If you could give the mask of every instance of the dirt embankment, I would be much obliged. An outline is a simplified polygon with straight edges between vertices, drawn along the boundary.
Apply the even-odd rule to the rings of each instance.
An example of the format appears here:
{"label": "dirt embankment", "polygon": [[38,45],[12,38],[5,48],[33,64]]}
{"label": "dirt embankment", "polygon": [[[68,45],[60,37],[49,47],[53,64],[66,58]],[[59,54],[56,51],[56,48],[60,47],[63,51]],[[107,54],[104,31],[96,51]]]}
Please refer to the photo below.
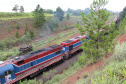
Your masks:
{"label": "dirt embankment", "polygon": [[[28,30],[33,29],[31,30],[35,29],[34,30],[36,29],[32,27],[34,26],[32,26],[33,24],[33,18],[22,18],[20,19],[14,19],[4,20],[0,20],[0,40],[6,38],[4,37],[9,37],[9,38],[13,36],[15,36],[16,32],[18,31],[20,36],[23,36],[26,28],[26,23],[28,27]],[[19,25],[19,29],[16,28],[17,25]]]}

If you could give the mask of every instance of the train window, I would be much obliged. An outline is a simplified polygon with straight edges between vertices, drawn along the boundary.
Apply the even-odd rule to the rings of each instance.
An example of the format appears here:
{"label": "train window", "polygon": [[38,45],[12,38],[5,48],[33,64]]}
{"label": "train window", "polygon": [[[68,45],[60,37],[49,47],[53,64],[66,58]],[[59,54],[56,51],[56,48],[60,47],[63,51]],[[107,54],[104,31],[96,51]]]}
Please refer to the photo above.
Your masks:
{"label": "train window", "polygon": [[1,78],[4,78],[5,77],[4,73],[2,76],[1,74]]}
{"label": "train window", "polygon": [[70,47],[69,45],[69,50],[72,50],[73,49],[73,45],[71,45]]}
{"label": "train window", "polygon": [[17,61],[18,65],[24,63],[24,60],[22,60],[18,62]]}
{"label": "train window", "polygon": [[58,51],[57,50],[56,55],[62,52],[60,51],[62,50]]}
{"label": "train window", "polygon": [[5,76],[9,75],[8,74],[7,72],[8,71],[4,72]]}

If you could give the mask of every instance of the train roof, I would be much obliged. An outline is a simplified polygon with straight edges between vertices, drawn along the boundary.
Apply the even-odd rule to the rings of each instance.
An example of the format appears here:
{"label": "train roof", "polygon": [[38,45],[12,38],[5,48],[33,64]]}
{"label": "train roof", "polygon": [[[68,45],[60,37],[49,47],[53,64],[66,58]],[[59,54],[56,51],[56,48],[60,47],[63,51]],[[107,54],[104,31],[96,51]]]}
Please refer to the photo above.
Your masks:
{"label": "train roof", "polygon": [[83,37],[87,37],[84,35],[82,36],[78,36],[74,38],[64,41],[62,42],[65,43],[70,43],[74,41],[82,38]]}
{"label": "train roof", "polygon": [[0,61],[0,67],[7,65],[12,63],[12,59],[11,59],[4,61]]}
{"label": "train roof", "polygon": [[27,54],[23,55],[19,57],[16,57],[12,60],[14,61],[18,61],[29,58],[36,55],[40,53],[42,53],[46,51],[50,51],[54,49],[62,47],[62,45],[59,45],[55,44],[55,45],[44,48],[36,51],[31,52]]}

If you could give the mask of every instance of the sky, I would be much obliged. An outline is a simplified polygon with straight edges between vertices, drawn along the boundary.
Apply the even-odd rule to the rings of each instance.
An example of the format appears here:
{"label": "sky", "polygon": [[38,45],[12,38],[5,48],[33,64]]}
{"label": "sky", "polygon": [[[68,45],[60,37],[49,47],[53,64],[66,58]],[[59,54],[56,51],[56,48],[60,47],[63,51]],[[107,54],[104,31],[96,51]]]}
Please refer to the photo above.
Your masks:
{"label": "sky", "polygon": [[[55,11],[58,6],[62,8],[63,10],[67,10],[68,8],[75,9],[80,9],[84,10],[85,8],[90,7],[90,6],[93,1],[94,0],[0,0],[0,12],[12,12],[12,8],[16,5],[14,4],[18,4],[19,6],[23,6],[25,11],[26,12],[30,12],[34,10],[36,8],[37,4],[41,4],[39,5],[44,9],[51,9]],[[119,12],[123,10],[123,9],[126,5],[126,0],[109,0],[109,3],[104,7],[111,11],[115,12]]]}

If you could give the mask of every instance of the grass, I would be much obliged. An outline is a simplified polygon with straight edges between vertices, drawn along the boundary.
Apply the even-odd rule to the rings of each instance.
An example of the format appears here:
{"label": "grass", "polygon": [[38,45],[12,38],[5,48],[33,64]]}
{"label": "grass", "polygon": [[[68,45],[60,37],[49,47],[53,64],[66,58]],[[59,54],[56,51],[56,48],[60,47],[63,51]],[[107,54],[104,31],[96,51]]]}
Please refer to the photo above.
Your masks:
{"label": "grass", "polygon": [[[126,51],[125,53],[126,49],[126,43],[123,43],[120,47],[120,44],[118,43],[115,48],[115,50],[113,56],[108,60],[106,61],[105,59],[105,66],[102,66],[104,67],[100,70],[98,70],[90,74],[89,74],[87,78],[82,78],[79,80],[78,80],[76,84],[121,84],[121,83],[125,78],[126,80]],[[124,82],[123,84],[125,84]]]}
{"label": "grass", "polygon": [[[0,20],[6,20],[11,19],[15,19],[28,18],[33,18],[32,13],[18,13],[4,12],[0,12]],[[44,14],[46,17],[49,16],[53,16],[53,14],[44,13]]]}

